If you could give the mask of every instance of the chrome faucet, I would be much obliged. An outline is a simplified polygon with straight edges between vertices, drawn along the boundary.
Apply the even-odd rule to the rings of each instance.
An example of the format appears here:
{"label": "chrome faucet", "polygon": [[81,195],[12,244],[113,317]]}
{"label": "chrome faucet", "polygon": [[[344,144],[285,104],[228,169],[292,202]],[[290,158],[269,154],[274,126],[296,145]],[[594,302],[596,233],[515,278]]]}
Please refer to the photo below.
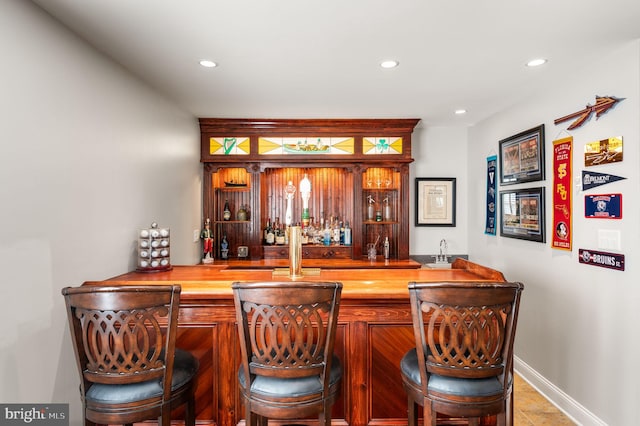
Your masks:
{"label": "chrome faucet", "polygon": [[440,240],[439,250],[439,254],[436,258],[436,263],[448,263],[447,257],[447,251],[448,247],[447,243],[445,239]]}

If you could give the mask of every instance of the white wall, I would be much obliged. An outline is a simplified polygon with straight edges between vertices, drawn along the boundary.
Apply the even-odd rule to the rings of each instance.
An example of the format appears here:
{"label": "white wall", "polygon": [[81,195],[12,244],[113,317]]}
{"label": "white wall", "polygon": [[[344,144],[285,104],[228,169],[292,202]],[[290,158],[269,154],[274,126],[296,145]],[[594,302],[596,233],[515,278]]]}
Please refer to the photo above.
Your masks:
{"label": "white wall", "polygon": [[[426,127],[420,122],[412,136],[412,154],[414,161],[410,166],[410,205],[405,207],[410,209],[410,255],[438,254],[440,240],[444,238],[447,242],[449,254],[468,254],[467,238],[468,206],[467,149],[467,127]],[[435,227],[415,226],[415,177],[424,178],[456,178],[456,227]]]}
{"label": "white wall", "polygon": [[[469,183],[469,209],[484,213],[485,159],[490,149],[497,150],[499,140],[544,123],[546,130],[546,181],[521,186],[544,186],[546,190],[547,240],[546,244],[484,235],[484,214],[469,216],[469,254],[474,260],[503,271],[507,279],[525,282],[515,350],[522,371],[531,381],[582,424],[634,425],[638,423],[640,399],[636,356],[640,351],[639,319],[640,287],[637,280],[640,245],[639,232],[639,199],[640,155],[638,150],[640,105],[640,41],[614,48],[610,55],[579,69],[546,90],[470,129],[468,146],[469,176],[478,176]],[[621,163],[590,168],[595,171],[623,176],[629,179],[591,190],[586,193],[623,193],[623,220],[584,219],[584,193],[573,188],[573,251],[551,250],[549,224],[552,218],[552,141],[570,135],[565,130],[569,124],[554,125],[553,120],[583,108],[595,100],[595,95],[610,95],[627,99],[597,120],[593,119],[570,133],[574,137],[573,154],[574,176],[579,176],[584,167],[583,151],[585,143],[620,135],[624,137],[624,159]],[[578,248],[598,250],[597,229],[621,230],[621,245],[627,268],[624,272],[578,264]]]}
{"label": "white wall", "polygon": [[199,130],[197,120],[152,91],[143,83],[78,39],[30,3],[19,0],[0,1],[0,147],[0,269],[3,274],[0,286],[0,325],[0,402],[71,402],[72,424],[79,424],[81,415],[77,373],[72,353],[61,287],[80,285],[84,280],[104,279],[133,269],[137,230],[149,226],[153,220],[172,230],[172,264],[194,264],[198,262],[200,245],[192,242],[193,230],[201,227],[201,168],[199,162]]}

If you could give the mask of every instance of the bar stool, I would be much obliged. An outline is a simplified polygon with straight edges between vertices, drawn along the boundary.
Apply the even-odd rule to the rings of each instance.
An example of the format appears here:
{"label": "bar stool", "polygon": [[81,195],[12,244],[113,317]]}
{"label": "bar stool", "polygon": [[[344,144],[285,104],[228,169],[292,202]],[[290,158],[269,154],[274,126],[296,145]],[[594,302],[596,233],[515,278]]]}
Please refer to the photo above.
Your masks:
{"label": "bar stool", "polygon": [[408,285],[416,347],[407,352],[400,363],[403,386],[408,396],[409,426],[416,426],[419,405],[423,406],[424,425],[436,426],[436,412],[455,417],[468,417],[470,424],[477,425],[481,416],[497,414],[497,425],[513,425],[513,348],[520,298],[523,287],[522,283],[494,282],[412,283]]}
{"label": "bar stool", "polygon": [[268,419],[300,419],[312,415],[317,415],[321,425],[327,426],[331,425],[331,408],[339,395],[343,368],[339,359],[333,352],[342,284],[333,282],[303,282],[233,283],[233,288],[242,360],[238,375],[240,389],[245,408],[246,425],[267,425]]}
{"label": "bar stool", "polygon": [[160,286],[133,286],[111,287],[85,285],[77,288],[67,287],[62,290],[66,304],[70,329],[80,377],[80,389],[86,425],[101,424],[128,424],[158,417],[158,424],[169,426],[171,422],[171,410],[186,403],[185,424],[193,426],[195,422],[195,378],[198,368],[198,360],[188,352],[175,348],[178,320],[179,300],[181,289],[180,285]]}

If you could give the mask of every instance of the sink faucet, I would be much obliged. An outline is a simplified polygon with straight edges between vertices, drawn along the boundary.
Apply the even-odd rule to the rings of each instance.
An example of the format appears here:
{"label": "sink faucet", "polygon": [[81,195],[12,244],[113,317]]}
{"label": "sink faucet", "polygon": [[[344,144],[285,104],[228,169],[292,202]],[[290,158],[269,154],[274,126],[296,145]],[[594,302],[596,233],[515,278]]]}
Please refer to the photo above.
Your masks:
{"label": "sink faucet", "polygon": [[447,243],[445,239],[440,240],[439,250],[439,254],[436,258],[436,263],[448,263],[447,256],[447,251],[448,247]]}

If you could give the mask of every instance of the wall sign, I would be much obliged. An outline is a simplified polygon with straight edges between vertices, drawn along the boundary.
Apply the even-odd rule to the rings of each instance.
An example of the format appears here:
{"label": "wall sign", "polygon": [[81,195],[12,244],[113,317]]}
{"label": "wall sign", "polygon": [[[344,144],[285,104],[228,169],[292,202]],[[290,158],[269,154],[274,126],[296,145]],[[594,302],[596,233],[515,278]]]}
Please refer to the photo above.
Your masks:
{"label": "wall sign", "polygon": [[623,141],[622,136],[619,136],[588,143],[585,146],[584,161],[585,159],[585,167],[611,163],[623,161]]}
{"label": "wall sign", "polygon": [[579,249],[579,263],[587,264],[621,271],[625,271],[625,256],[621,254],[582,249]]}
{"label": "wall sign", "polygon": [[613,219],[622,219],[622,194],[617,193],[615,194],[603,194],[585,195],[585,217],[588,218]]}

